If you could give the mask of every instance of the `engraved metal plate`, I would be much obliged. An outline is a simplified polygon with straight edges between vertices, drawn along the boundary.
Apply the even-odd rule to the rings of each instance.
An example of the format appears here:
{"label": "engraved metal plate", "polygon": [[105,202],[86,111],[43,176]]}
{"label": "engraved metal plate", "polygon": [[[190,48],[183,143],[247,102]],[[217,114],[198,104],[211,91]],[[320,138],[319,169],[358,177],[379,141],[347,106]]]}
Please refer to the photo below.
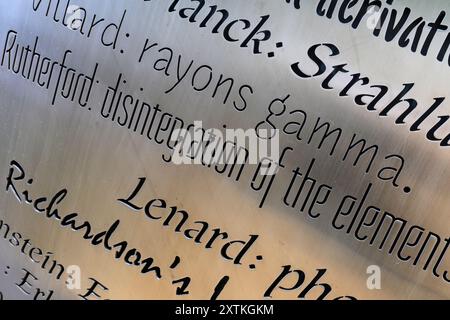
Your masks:
{"label": "engraved metal plate", "polygon": [[[449,227],[450,135],[448,93],[450,42],[446,0],[378,2],[368,6],[369,1],[256,1],[157,1],[18,0],[0,2],[0,297],[4,299],[344,299],[450,299]],[[175,164],[173,133],[183,129],[203,134],[213,127],[220,133],[272,129],[279,133],[278,157],[271,163],[278,169],[271,174],[262,174],[262,161],[210,163],[195,161]],[[200,156],[208,148],[198,148]]]}

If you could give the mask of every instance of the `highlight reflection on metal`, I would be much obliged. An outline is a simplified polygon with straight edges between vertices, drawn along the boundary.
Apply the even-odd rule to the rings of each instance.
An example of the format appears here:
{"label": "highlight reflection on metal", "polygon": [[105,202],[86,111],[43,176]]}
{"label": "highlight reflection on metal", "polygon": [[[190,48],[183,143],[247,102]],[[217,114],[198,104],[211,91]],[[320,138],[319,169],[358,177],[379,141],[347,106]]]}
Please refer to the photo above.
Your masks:
{"label": "highlight reflection on metal", "polygon": [[[147,1],[29,1],[0,2],[0,40],[2,55],[0,70],[0,173],[3,185],[0,200],[0,296],[6,299],[77,299],[84,298],[127,299],[183,298],[256,299],[267,297],[288,299],[350,296],[362,299],[449,299],[449,180],[448,120],[447,87],[450,71],[447,61],[445,17],[439,12],[450,9],[447,1],[399,1],[365,14],[364,1],[344,10],[320,8],[319,1]],[[236,129],[280,129],[280,170],[274,175],[258,175],[258,165],[177,165],[170,161],[173,144],[171,132],[202,120],[203,128]],[[388,26],[394,9],[401,15],[407,5],[412,11],[397,35]]]}

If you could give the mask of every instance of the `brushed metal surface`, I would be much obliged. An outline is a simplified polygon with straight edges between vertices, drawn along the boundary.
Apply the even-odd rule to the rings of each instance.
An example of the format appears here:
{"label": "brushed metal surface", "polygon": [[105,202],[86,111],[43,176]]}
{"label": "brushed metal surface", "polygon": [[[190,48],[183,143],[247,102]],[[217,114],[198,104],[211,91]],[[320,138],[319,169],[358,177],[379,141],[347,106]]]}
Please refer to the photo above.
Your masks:
{"label": "brushed metal surface", "polygon": [[[66,62],[80,74],[91,76],[98,62],[92,91],[86,107],[57,95],[53,106],[54,81],[47,89],[19,74],[14,74],[5,63],[0,67],[0,220],[10,228],[8,236],[4,238],[6,226],[0,234],[0,291],[5,299],[33,299],[38,287],[43,293],[37,297],[56,299],[79,299],[97,280],[109,290],[97,286],[95,290],[104,299],[209,299],[223,276],[230,277],[220,294],[219,299],[261,299],[286,265],[304,271],[306,278],[302,288],[294,290],[274,289],[272,298],[295,299],[321,268],[327,271],[320,280],[333,288],[328,297],[351,296],[361,299],[450,299],[449,283],[442,276],[449,267],[449,257],[445,255],[439,269],[440,277],[433,275],[433,268],[449,234],[449,216],[450,150],[428,140],[423,131],[410,132],[411,120],[406,118],[406,125],[395,125],[398,109],[383,117],[355,104],[353,98],[367,91],[355,87],[346,98],[338,94],[347,84],[342,77],[333,80],[333,91],[321,87],[324,75],[302,80],[289,67],[298,60],[304,70],[314,73],[316,66],[308,57],[308,49],[315,44],[333,43],[341,52],[332,58],[324,46],[320,50],[329,74],[332,66],[346,63],[348,71],[369,77],[372,84],[383,84],[389,87],[388,99],[394,99],[406,83],[416,83],[408,96],[418,99],[417,116],[432,104],[434,98],[447,96],[450,70],[446,62],[438,62],[431,53],[428,57],[373,36],[364,21],[357,30],[332,18],[319,17],[315,11],[318,1],[303,1],[299,10],[284,1],[210,1],[220,8],[226,8],[233,19],[248,19],[252,26],[247,30],[236,27],[231,35],[241,40],[232,43],[208,27],[203,28],[180,17],[180,7],[196,7],[188,1],[181,1],[175,12],[168,11],[170,1],[72,1],[73,5],[85,7],[86,25],[83,34],[52,20],[53,11],[45,15],[48,2],[43,0],[40,9],[33,11],[36,0],[0,1],[0,45],[5,48],[9,29],[17,32],[15,43],[32,48],[38,35],[38,51],[53,61],[61,62],[66,50],[71,50]],[[246,169],[239,181],[201,165],[176,165],[162,160],[171,153],[167,146],[135,131],[100,113],[107,88],[115,86],[119,73],[124,73],[119,89],[161,110],[190,123],[201,119],[205,128],[253,128],[267,118],[271,101],[289,96],[286,113],[272,118],[277,128],[302,117],[286,114],[294,110],[303,110],[308,115],[300,141],[295,135],[281,135],[281,147],[292,146],[295,151],[287,152],[283,169],[278,173],[263,205],[259,208],[263,194],[251,188],[252,170]],[[423,240],[431,231],[441,237],[441,242],[427,269],[423,270],[426,253],[415,266],[412,260],[402,261],[387,249],[379,250],[376,243],[357,240],[352,232],[346,232],[353,216],[340,215],[336,223],[346,225],[339,230],[331,225],[340,202],[348,194],[360,200],[370,182],[372,187],[365,206],[373,205],[408,221],[406,229],[415,225],[424,228]],[[20,191],[28,190],[30,198],[51,197],[62,189],[67,189],[67,196],[58,206],[61,214],[78,213],[79,221],[90,221],[94,232],[106,231],[115,221],[121,220],[113,239],[128,241],[128,249],[135,248],[161,267],[162,278],[158,280],[153,272],[141,273],[141,267],[130,265],[100,244],[96,247],[80,233],[61,226],[61,220],[38,213],[22,194],[20,202],[6,183],[14,160],[23,167],[27,177],[16,183]],[[317,207],[322,215],[314,219],[298,205],[293,208],[284,204],[283,199],[296,167],[304,175],[314,157],[315,161],[311,174],[318,183],[332,186],[333,192],[325,205]],[[209,224],[200,244],[175,231],[175,223],[165,226],[162,219],[152,219],[142,210],[134,210],[120,202],[131,194],[142,176],[147,178],[134,202],[143,207],[151,199],[165,199],[167,209],[153,208],[153,215],[166,216],[173,205],[189,213],[188,224],[203,220]],[[225,240],[207,249],[214,227],[227,232],[230,240],[249,240],[250,235],[260,235],[238,265],[220,255]],[[343,159],[354,134],[379,147],[378,156],[367,173],[362,162],[355,166],[350,158]],[[447,1],[397,1],[393,6],[399,10],[408,5],[415,16],[431,21],[443,10],[450,9]],[[46,255],[66,266],[80,266],[82,287],[70,291],[65,285],[66,273],[58,280],[42,262]],[[330,142],[318,148],[319,140],[307,141],[317,121],[324,121],[342,129],[341,140],[330,157]],[[249,32],[267,13],[271,17],[263,27],[271,30],[271,40],[261,44],[262,54],[253,54],[253,41],[246,47],[240,46]],[[399,165],[390,155],[400,155],[405,162],[397,181],[383,181],[376,176],[385,168]],[[119,23],[126,11],[115,48],[102,44],[102,33],[110,23]],[[368,266],[379,266],[381,271],[381,289],[368,290]],[[214,98],[214,88],[221,76],[235,79],[227,102],[222,88]],[[208,80],[208,69],[192,83],[192,72],[204,64],[212,69],[212,84],[204,91],[197,91]],[[193,62],[186,79],[165,94],[177,81],[177,63],[184,71]],[[159,59],[168,59],[170,52],[174,54],[169,69],[158,71],[153,67]],[[190,277],[189,294],[177,294],[176,290],[184,277]],[[244,88],[242,92],[248,104],[243,112],[238,89],[246,85],[252,86],[253,94]],[[33,262],[28,251],[33,247],[41,248],[42,254]],[[107,45],[113,38],[114,28],[109,28],[103,40]],[[140,58],[146,39],[155,45]],[[94,17],[105,18],[87,35]],[[283,283],[285,287],[295,286],[295,273]],[[317,286],[305,298],[313,298],[321,293]],[[447,100],[439,110],[442,114],[450,113]],[[429,118],[421,125],[428,128],[436,120]],[[28,271],[36,277],[21,283]],[[176,256],[181,258],[179,265],[170,268]],[[20,233],[21,239],[11,240],[13,231]],[[228,253],[236,258],[238,245]],[[381,175],[385,177],[394,172],[385,170]],[[417,255],[417,248],[404,252]],[[276,48],[276,42],[283,42],[283,48]],[[441,41],[445,31],[437,31]],[[30,244],[21,251],[27,238]],[[267,57],[272,49],[275,57]],[[300,179],[292,187],[299,188]]]}

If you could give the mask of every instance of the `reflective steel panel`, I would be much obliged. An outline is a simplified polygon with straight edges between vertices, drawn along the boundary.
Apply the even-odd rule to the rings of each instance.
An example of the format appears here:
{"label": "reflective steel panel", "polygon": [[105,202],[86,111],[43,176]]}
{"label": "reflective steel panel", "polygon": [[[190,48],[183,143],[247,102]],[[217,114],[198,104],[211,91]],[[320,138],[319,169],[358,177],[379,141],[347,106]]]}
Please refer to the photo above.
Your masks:
{"label": "reflective steel panel", "polygon": [[450,68],[448,1],[325,1],[193,1],[189,0],[157,1],[16,0],[0,2],[0,182],[0,290],[2,299],[349,299],[449,299],[449,251],[450,111],[447,97]]}

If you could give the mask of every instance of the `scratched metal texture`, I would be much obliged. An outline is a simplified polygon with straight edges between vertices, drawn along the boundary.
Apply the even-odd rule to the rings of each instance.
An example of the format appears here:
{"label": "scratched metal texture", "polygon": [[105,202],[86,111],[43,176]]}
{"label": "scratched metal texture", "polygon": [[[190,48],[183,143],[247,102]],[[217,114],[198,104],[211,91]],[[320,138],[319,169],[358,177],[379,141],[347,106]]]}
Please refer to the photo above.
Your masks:
{"label": "scratched metal texture", "polygon": [[[223,275],[230,275],[230,280],[219,298],[238,299],[260,299],[284,266],[289,265],[304,271],[310,280],[318,268],[328,269],[322,280],[333,286],[330,298],[347,294],[363,299],[450,299],[449,283],[399,259],[330,226],[338,198],[327,204],[322,219],[312,219],[295,209],[283,205],[282,198],[295,167],[304,172],[312,158],[317,158],[314,175],[322,183],[332,184],[336,193],[361,195],[368,183],[374,183],[369,202],[447,238],[449,231],[449,211],[450,151],[426,140],[422,132],[413,134],[404,126],[394,125],[394,115],[383,118],[355,105],[350,97],[338,98],[336,90],[322,90],[319,79],[301,80],[290,71],[289,64],[307,58],[306,51],[313,44],[330,42],[337,45],[342,54],[326,61],[332,64],[348,63],[351,70],[369,76],[373,83],[385,84],[393,89],[392,98],[405,82],[416,82],[413,94],[423,108],[431,103],[433,98],[447,95],[450,70],[446,65],[373,37],[363,25],[358,30],[314,14],[316,2],[303,1],[301,10],[295,10],[283,1],[214,1],[235,16],[255,21],[262,15],[270,13],[271,44],[281,40],[285,45],[270,60],[266,54],[253,55],[251,51],[182,19],[175,13],[168,13],[166,1],[76,1],[87,9],[89,17],[95,14],[116,22],[126,7],[125,32],[130,32],[130,39],[121,35],[119,48],[115,50],[99,45],[97,33],[89,39],[32,10],[32,0],[0,1],[0,42],[3,49],[8,29],[18,31],[18,42],[32,45],[37,34],[40,38],[40,52],[59,61],[67,48],[73,51],[67,62],[82,72],[90,72],[96,62],[100,63],[97,78],[103,87],[113,85],[119,72],[123,72],[128,82],[122,88],[181,117],[187,122],[202,120],[204,127],[252,128],[267,116],[267,105],[274,99],[291,94],[289,108],[299,107],[310,116],[310,127],[318,116],[343,129],[343,139],[348,142],[354,133],[379,146],[382,154],[400,154],[407,160],[398,188],[376,178],[377,168],[365,175],[363,169],[341,160],[344,146],[338,146],[338,156],[330,157],[326,148],[322,150],[292,137],[282,137],[282,145],[295,145],[295,154],[288,157],[285,170],[280,172],[263,208],[258,208],[261,195],[249,189],[248,176],[238,183],[201,166],[167,164],[161,158],[168,150],[99,116],[104,90],[96,90],[92,97],[92,111],[60,99],[51,107],[51,93],[0,67],[0,218],[13,229],[31,240],[34,245],[54,253],[54,257],[66,266],[79,265],[82,272],[82,290],[68,290],[62,281],[57,281],[4,239],[0,238],[0,290],[7,299],[31,299],[16,286],[25,267],[40,279],[32,283],[43,290],[54,290],[54,299],[76,299],[89,285],[88,277],[98,279],[110,289],[101,295],[107,299],[208,298]],[[10,161],[14,159],[19,162],[35,180],[30,189],[32,196],[51,195],[66,187],[69,193],[61,208],[67,212],[78,212],[83,220],[89,220],[97,230],[106,230],[117,218],[122,222],[116,238],[125,239],[164,266],[164,279],[158,281],[151,275],[142,275],[101,248],[92,246],[77,233],[60,227],[57,221],[44,218],[5,190]],[[260,237],[243,265],[235,265],[220,257],[219,248],[207,250],[169,228],[119,204],[116,199],[129,195],[140,177],[148,177],[138,201],[160,198],[189,212],[191,221],[201,220],[227,231],[236,239],[245,239],[251,233]],[[176,59],[180,53],[185,64],[194,58],[194,65],[208,64],[213,68],[215,77],[223,73],[234,78],[238,84],[250,83],[255,91],[247,110],[239,112],[204,93],[195,93],[188,83],[183,83],[169,94],[163,94],[174,80],[151,68],[156,56],[149,57],[148,63],[138,64],[137,59],[147,37],[158,44],[172,48]],[[450,9],[448,1],[396,1],[396,9],[408,5],[416,14],[432,20],[443,9]],[[367,290],[367,266],[378,265],[382,270],[381,290]],[[190,295],[177,297],[172,281],[185,276],[191,276]],[[295,299],[299,291],[274,291],[274,298]],[[172,272],[168,266],[177,254],[183,261]],[[249,266],[257,253],[265,257],[252,271]],[[413,190],[406,195],[401,188],[407,185]],[[442,107],[448,114],[449,106]],[[442,265],[448,269],[448,260]]]}

